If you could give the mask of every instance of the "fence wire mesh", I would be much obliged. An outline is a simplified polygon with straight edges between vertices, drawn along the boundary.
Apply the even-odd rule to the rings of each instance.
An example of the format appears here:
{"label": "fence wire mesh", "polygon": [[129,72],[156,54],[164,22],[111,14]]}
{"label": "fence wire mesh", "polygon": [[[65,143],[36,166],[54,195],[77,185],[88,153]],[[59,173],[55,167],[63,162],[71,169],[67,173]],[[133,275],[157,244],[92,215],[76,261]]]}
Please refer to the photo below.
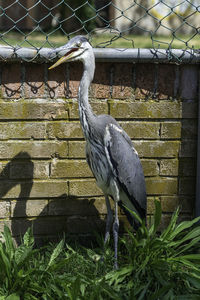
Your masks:
{"label": "fence wire mesh", "polygon": [[200,45],[200,40],[199,36],[200,30],[200,0],[115,0],[111,1],[105,0],[100,1],[96,0],[40,0],[36,1],[30,0],[0,0],[0,48],[7,46],[12,49],[14,53],[23,47],[30,47],[37,50],[36,55],[45,47],[56,47],[64,44],[73,36],[79,34],[86,34],[94,47],[133,48],[139,48],[168,49],[168,54],[171,49],[177,48],[185,50],[191,49],[195,52],[199,53]]}

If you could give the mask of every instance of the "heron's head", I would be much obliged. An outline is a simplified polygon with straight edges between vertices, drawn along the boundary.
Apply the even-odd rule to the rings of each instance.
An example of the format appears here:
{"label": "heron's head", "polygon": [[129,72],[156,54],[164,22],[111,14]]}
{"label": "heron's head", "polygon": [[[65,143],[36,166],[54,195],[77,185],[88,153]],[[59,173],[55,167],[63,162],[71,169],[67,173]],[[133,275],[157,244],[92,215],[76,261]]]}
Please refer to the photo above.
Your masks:
{"label": "heron's head", "polygon": [[77,36],[73,38],[67,43],[67,44],[61,47],[55,49],[50,52],[50,55],[57,55],[61,58],[48,69],[52,69],[63,63],[68,62],[77,61],[79,60],[84,62],[91,59],[91,53],[93,57],[93,54],[92,47],[89,42],[87,38],[83,36]]}

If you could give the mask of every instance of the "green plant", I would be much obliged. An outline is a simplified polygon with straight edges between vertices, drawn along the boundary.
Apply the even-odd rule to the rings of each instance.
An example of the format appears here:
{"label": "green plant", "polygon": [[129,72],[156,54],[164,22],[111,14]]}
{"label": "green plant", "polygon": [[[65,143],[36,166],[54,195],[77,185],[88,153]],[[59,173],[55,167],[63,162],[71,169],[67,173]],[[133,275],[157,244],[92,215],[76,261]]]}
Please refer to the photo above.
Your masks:
{"label": "green plant", "polygon": [[113,246],[104,245],[100,239],[100,246],[96,248],[85,248],[78,245],[73,247],[61,240],[57,245],[51,244],[38,249],[34,249],[34,240],[31,228],[27,231],[22,240],[21,245],[17,247],[13,242],[10,230],[5,226],[0,243],[0,300],[34,300],[38,299],[47,300],[63,299],[78,300],[129,300],[140,299],[157,300],[161,299],[172,300],[200,299],[200,254],[198,253],[200,245],[200,226],[196,225],[200,218],[189,221],[178,223],[179,210],[174,213],[168,226],[162,233],[158,233],[159,226],[161,221],[161,206],[159,202],[155,202],[156,209],[152,226],[148,229],[135,213],[131,212],[141,225],[137,233],[128,231],[128,236],[121,239],[119,253],[119,270],[113,270]]}
{"label": "green plant", "polygon": [[[57,288],[51,275],[51,270],[58,270],[62,261],[54,263],[62,250],[63,246],[63,240],[53,250],[51,254],[47,256],[42,253],[42,249],[33,249],[34,241],[31,228],[28,229],[23,238],[21,245],[18,248],[14,243],[9,229],[6,225],[2,234],[3,241],[0,244],[0,300],[38,299],[39,295],[43,299],[55,299],[54,296],[62,295]],[[47,283],[51,284],[51,288],[47,290]]]}
{"label": "green plant", "polygon": [[194,226],[200,219],[199,217],[191,221],[185,221],[178,224],[179,209],[174,213],[168,226],[161,234],[156,234],[161,221],[161,204],[157,200],[155,203],[156,208],[154,218],[154,222],[149,231],[143,222],[134,212],[130,212],[140,221],[141,226],[135,235],[129,231],[128,239],[122,239],[123,244],[127,250],[125,260],[127,265],[114,273],[107,274],[106,278],[114,288],[120,290],[126,297],[122,299],[147,299],[151,300],[164,299],[195,299],[200,298],[200,255],[197,251],[200,245],[200,226]]}

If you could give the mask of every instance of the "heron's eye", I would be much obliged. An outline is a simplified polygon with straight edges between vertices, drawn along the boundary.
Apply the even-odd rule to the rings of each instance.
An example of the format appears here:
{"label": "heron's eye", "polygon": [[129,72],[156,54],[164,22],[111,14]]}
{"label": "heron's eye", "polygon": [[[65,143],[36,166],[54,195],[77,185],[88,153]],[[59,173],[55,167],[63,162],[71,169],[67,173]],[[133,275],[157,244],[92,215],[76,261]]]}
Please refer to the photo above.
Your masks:
{"label": "heron's eye", "polygon": [[81,46],[81,42],[77,42],[76,44],[76,48],[77,46],[78,48]]}

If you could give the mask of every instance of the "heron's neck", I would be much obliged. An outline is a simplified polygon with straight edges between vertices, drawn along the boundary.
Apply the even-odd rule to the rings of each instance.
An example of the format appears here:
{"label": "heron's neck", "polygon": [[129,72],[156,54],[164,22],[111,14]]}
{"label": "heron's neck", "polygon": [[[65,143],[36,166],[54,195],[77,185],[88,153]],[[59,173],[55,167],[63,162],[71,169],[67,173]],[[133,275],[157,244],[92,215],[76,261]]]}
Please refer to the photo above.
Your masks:
{"label": "heron's neck", "polygon": [[80,120],[85,136],[89,135],[88,134],[89,128],[92,124],[94,122],[95,116],[89,103],[88,98],[88,90],[94,75],[95,63],[94,65],[94,62],[90,64],[82,64],[84,65],[84,69],[82,78],[80,82],[79,91],[79,110]]}

